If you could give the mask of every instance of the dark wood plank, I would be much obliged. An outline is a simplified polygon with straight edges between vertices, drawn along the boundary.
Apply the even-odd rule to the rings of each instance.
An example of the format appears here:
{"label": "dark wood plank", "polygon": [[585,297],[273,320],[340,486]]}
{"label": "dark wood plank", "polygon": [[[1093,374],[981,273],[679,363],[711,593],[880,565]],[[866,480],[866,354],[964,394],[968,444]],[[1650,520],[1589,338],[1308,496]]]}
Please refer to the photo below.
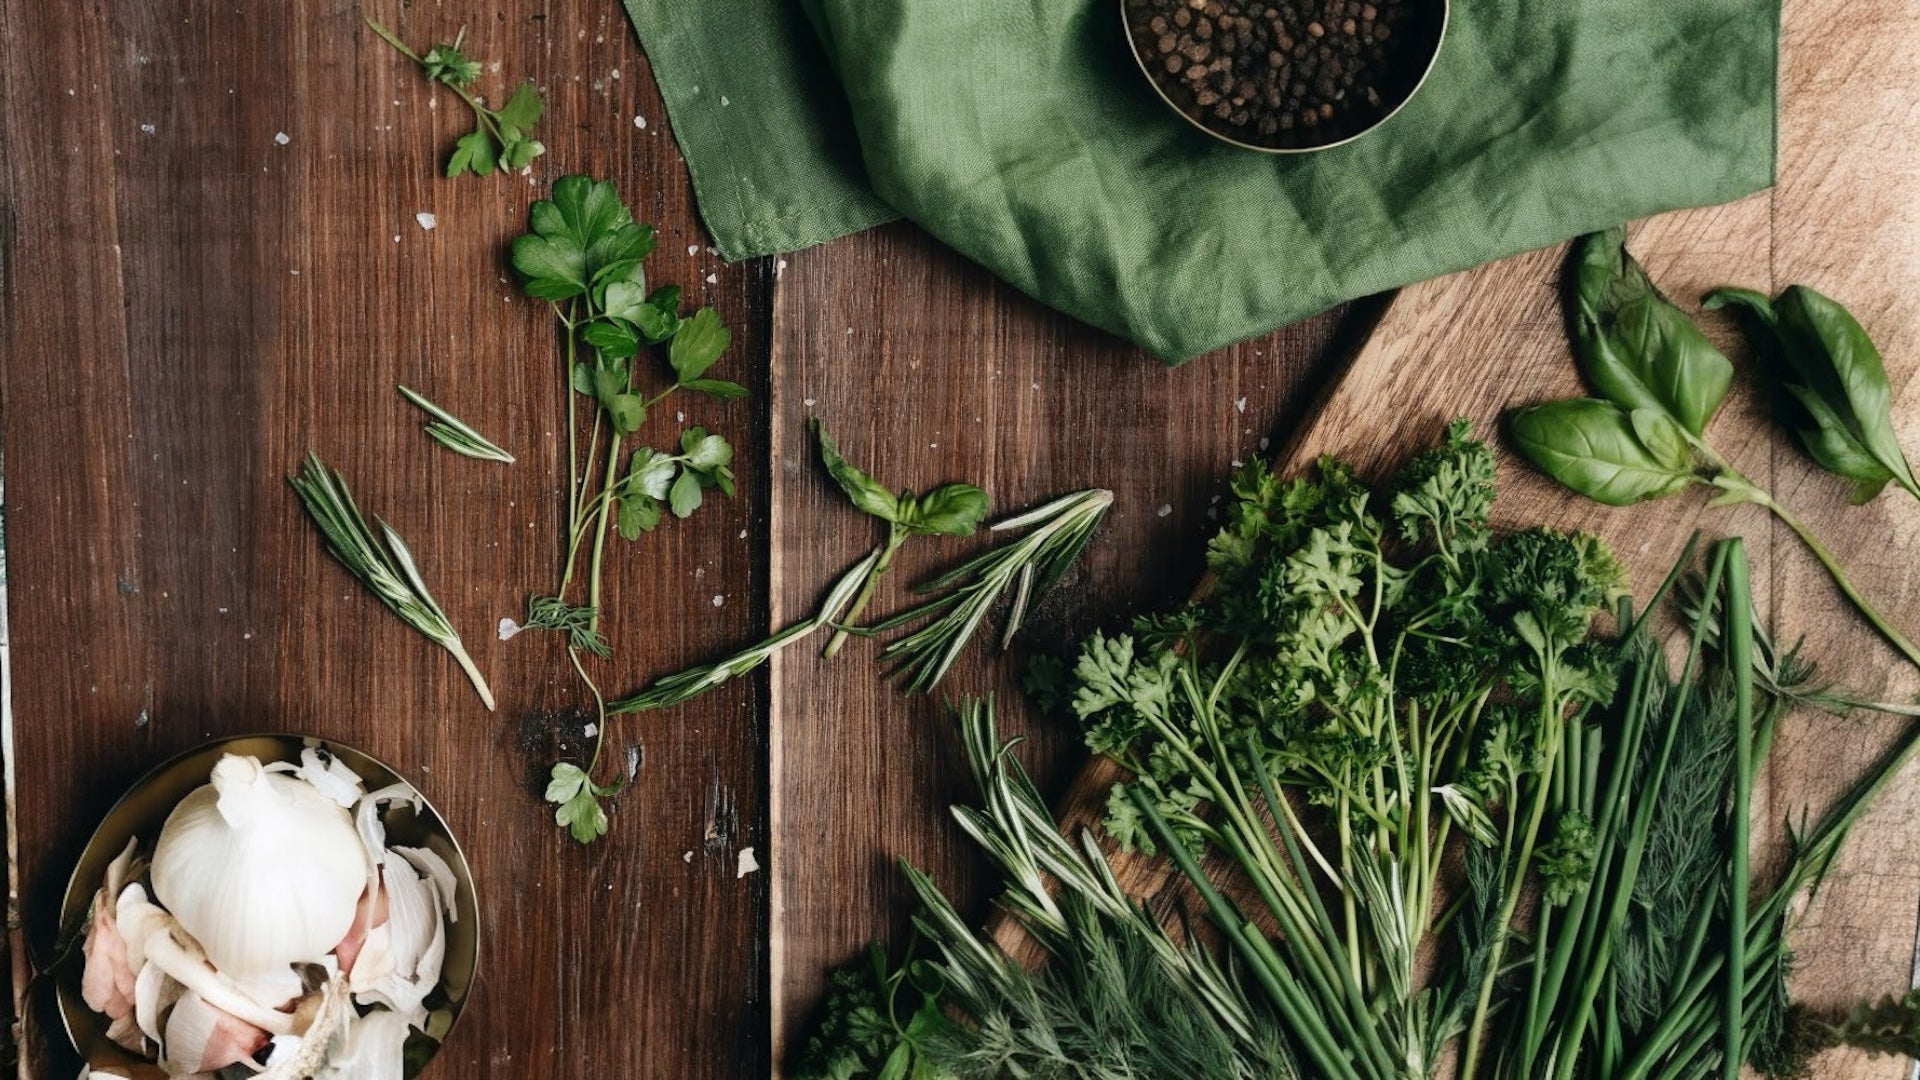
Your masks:
{"label": "dark wood plank", "polygon": [[[473,860],[485,925],[481,982],[438,1075],[734,1077],[764,1073],[765,875],[736,879],[736,849],[765,844],[761,691],[746,682],[663,721],[619,723],[611,746],[643,751],[638,785],[618,803],[612,836],[584,851],[557,831],[539,797],[551,714],[583,701],[550,639],[495,640],[493,628],[557,573],[561,377],[550,316],[519,298],[502,253],[549,180],[569,170],[608,176],[663,235],[651,272],[717,304],[736,331],[731,373],[763,387],[765,282],[758,266],[723,268],[704,249],[686,180],[638,49],[616,5],[589,2],[377,10],[410,42],[450,39],[465,19],[472,52],[502,62],[481,84],[502,94],[523,74],[547,91],[546,156],[529,177],[441,178],[436,167],[462,127],[462,108],[364,30],[357,8],[107,2],[75,7],[0,4],[5,27],[4,396],[21,878],[25,940],[43,962],[68,864],[109,802],[151,762],[210,737],[273,727],[352,743],[401,767],[445,812]],[[684,405],[685,416],[735,437],[748,484],[743,496],[611,553],[607,583],[615,661],[600,672],[610,689],[754,633],[765,622],[764,525],[765,395],[750,403]],[[397,526],[500,696],[501,712],[486,714],[447,657],[383,611],[324,553],[282,480],[311,446],[346,474],[363,506]],[[430,446],[392,386],[406,381],[519,453],[512,468],[459,459]],[[71,1076],[73,1063],[39,1013],[26,1058],[36,1075]],[[677,434],[676,407],[663,408],[642,435],[659,443]]]}
{"label": "dark wood plank", "polygon": [[[1030,737],[1024,756],[1044,791],[1060,792],[1083,756],[1072,733],[1028,716],[1017,685],[1031,649],[1056,649],[1096,625],[1164,605],[1192,589],[1208,527],[1234,461],[1263,451],[1274,428],[1296,422],[1310,395],[1302,391],[1339,322],[1337,312],[1169,371],[1140,352],[1041,308],[904,224],[791,256],[779,271],[773,339],[773,618],[776,625],[809,614],[828,583],[879,539],[872,522],[850,507],[819,466],[806,421],[818,417],[834,433],[843,453],[891,486],[922,489],[944,480],[967,479],[989,490],[998,516],[1070,489],[1101,486],[1117,493],[1107,522],[1076,571],[1007,658],[983,647],[956,667],[934,697],[904,698],[880,679],[872,643],[856,641],[833,663],[818,659],[818,642],[781,653],[773,673],[773,1004],[776,1057],[801,1039],[830,967],[900,930],[910,907],[895,858],[925,869],[960,902],[984,914],[986,877],[967,841],[950,824],[947,807],[972,795],[942,699],[997,691],[1006,732]],[[979,548],[984,541],[930,540],[910,544],[875,599],[874,614],[904,607],[911,583]]]}

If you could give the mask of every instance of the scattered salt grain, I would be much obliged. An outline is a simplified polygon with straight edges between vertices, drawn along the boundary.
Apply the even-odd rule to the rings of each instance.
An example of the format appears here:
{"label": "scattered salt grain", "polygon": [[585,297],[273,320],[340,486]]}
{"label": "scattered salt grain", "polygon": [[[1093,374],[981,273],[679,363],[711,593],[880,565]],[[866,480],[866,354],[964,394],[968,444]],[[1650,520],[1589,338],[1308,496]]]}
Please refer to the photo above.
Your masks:
{"label": "scattered salt grain", "polygon": [[647,121],[643,115],[635,115],[634,120],[635,126],[640,129],[645,129],[647,126]]}
{"label": "scattered salt grain", "polygon": [[598,725],[594,723],[589,723],[584,726],[582,733],[585,738],[594,738],[598,733]]}
{"label": "scattered salt grain", "polygon": [[810,409],[816,405],[816,399],[809,397],[803,400],[803,404]]}
{"label": "scattered salt grain", "polygon": [[718,256],[718,249],[712,246],[709,246],[704,249],[709,256]]}
{"label": "scattered salt grain", "polygon": [[1270,438],[1264,437],[1258,441],[1258,450],[1263,452],[1268,450],[1270,446]]}
{"label": "scattered salt grain", "polygon": [[140,125],[140,129],[144,134],[151,135],[155,134],[157,130],[157,125],[150,123],[144,123]]}
{"label": "scattered salt grain", "polygon": [[689,864],[693,861],[694,853],[692,850],[688,850],[683,853],[683,862]]}
{"label": "scattered salt grain", "polygon": [[730,102],[728,98],[723,95],[720,100],[723,107],[729,106]]}
{"label": "scattered salt grain", "polygon": [[504,617],[499,620],[497,631],[499,640],[505,641],[510,639],[521,631],[522,627],[513,619],[509,617]]}
{"label": "scattered salt grain", "polygon": [[784,258],[777,261],[775,268],[776,277],[782,275],[788,264]]}
{"label": "scattered salt grain", "polygon": [[698,254],[700,249],[698,244],[688,245],[686,252],[688,256],[694,256]]}
{"label": "scattered salt grain", "polygon": [[1162,504],[1156,512],[1158,517],[1163,518],[1170,516],[1174,510],[1170,504]]}
{"label": "scattered salt grain", "polygon": [[753,847],[745,847],[738,852],[737,863],[736,880],[743,878],[748,874],[759,870],[760,866],[755,857]]}
{"label": "scattered salt grain", "polygon": [[738,535],[738,539],[747,539],[748,535],[748,531],[745,529],[741,529]]}
{"label": "scattered salt grain", "polygon": [[724,595],[715,595],[712,599],[713,606],[717,608],[724,606],[725,599]]}
{"label": "scattered salt grain", "polygon": [[1234,406],[1237,412],[1242,413],[1246,412],[1247,402],[1247,398],[1241,397],[1234,400]]}
{"label": "scattered salt grain", "polygon": [[718,281],[717,274],[711,273],[705,277],[706,282],[710,284],[717,284]]}
{"label": "scattered salt grain", "polygon": [[433,230],[437,224],[437,220],[435,214],[423,211],[416,214],[415,218],[421,229],[426,230]]}
{"label": "scattered salt grain", "polygon": [[274,142],[279,145],[284,146],[290,143],[290,136],[283,131],[277,133],[274,137]]}

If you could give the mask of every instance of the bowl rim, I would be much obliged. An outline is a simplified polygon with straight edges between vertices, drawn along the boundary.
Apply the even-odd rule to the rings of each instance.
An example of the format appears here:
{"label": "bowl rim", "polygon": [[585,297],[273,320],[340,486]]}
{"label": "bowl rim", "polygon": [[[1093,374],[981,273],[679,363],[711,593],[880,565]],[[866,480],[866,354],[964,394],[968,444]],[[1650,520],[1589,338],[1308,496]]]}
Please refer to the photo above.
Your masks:
{"label": "bowl rim", "polygon": [[[479,915],[479,899],[469,859],[445,817],[414,781],[385,760],[341,740],[295,732],[263,730],[213,738],[177,752],[150,767],[120,794],[102,815],[76,860],[63,892],[56,924],[63,935],[87,914],[100,883],[85,886],[80,874],[95,857],[105,828],[138,793],[189,760],[233,745],[268,741],[280,744],[289,756],[274,760],[297,760],[302,750],[318,746],[333,754],[343,752],[361,759],[412,789],[421,801],[418,818],[426,824],[426,831],[445,840],[455,858],[451,866],[457,883],[465,889],[472,912],[472,948],[464,987],[438,1010],[448,1013],[445,1028],[435,1037],[435,1057],[458,1022],[479,978],[483,933]],[[78,974],[53,979],[55,1006],[69,1042],[85,1062],[89,1053],[75,1029],[77,1011],[97,1020],[99,1016],[78,997]],[[366,784],[366,771],[349,761]],[[118,855],[118,849],[107,856],[109,861]],[[377,785],[368,784],[368,791],[377,790]],[[457,897],[454,912],[460,914]]]}
{"label": "bowl rim", "polygon": [[1127,17],[1127,0],[1119,0],[1118,8],[1127,49],[1144,79],[1164,104],[1190,126],[1225,144],[1269,155],[1304,155],[1345,146],[1380,128],[1406,107],[1419,93],[1431,76],[1444,49],[1451,18],[1451,0],[1419,0],[1439,5],[1440,22],[1434,46],[1419,77],[1400,102],[1367,126],[1336,141],[1304,147],[1274,147],[1245,142],[1209,128],[1190,115],[1169,97],[1155,77],[1140,49],[1135,45]]}

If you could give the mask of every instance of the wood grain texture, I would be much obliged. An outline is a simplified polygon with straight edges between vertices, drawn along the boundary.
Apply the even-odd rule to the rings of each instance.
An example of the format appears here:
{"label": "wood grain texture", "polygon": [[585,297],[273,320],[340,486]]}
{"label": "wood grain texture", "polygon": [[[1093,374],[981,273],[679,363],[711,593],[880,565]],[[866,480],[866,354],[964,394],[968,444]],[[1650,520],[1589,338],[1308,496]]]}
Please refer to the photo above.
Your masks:
{"label": "wood grain texture", "polygon": [[[738,1077],[764,1072],[765,876],[736,879],[736,850],[764,843],[764,702],[747,682],[659,722],[621,724],[611,747],[641,752],[639,783],[619,801],[608,840],[583,851],[557,831],[539,797],[554,713],[583,701],[550,637],[496,641],[493,628],[557,575],[563,382],[551,315],[517,295],[503,249],[551,178],[570,170],[611,177],[639,215],[663,225],[651,273],[717,305],[737,335],[725,370],[754,386],[760,403],[686,403],[684,419],[728,430],[745,462],[764,460],[765,281],[758,266],[724,268],[703,249],[684,172],[636,44],[615,5],[593,2],[369,9],[414,43],[451,39],[465,21],[470,50],[493,61],[480,85],[502,95],[523,74],[539,82],[550,104],[539,133],[550,149],[528,176],[444,179],[437,168],[469,117],[363,27],[357,6],[99,3],[0,3],[7,157],[0,173],[5,433],[12,613],[23,939],[44,963],[67,866],[111,800],[153,762],[211,737],[272,727],[340,739],[396,764],[441,808],[472,859],[485,923],[481,980],[435,1074],[468,1077]],[[755,632],[765,621],[764,482],[612,555],[608,571],[611,688]],[[323,550],[282,480],[311,446],[345,474],[364,508],[395,524],[498,693],[502,711],[486,713],[447,656],[382,610]],[[433,447],[393,387],[414,385],[521,456],[512,468],[462,459]],[[25,1061],[32,1076],[72,1076],[70,1056],[44,1008],[29,1018]],[[663,443],[680,428],[673,406],[658,411],[642,436]]]}

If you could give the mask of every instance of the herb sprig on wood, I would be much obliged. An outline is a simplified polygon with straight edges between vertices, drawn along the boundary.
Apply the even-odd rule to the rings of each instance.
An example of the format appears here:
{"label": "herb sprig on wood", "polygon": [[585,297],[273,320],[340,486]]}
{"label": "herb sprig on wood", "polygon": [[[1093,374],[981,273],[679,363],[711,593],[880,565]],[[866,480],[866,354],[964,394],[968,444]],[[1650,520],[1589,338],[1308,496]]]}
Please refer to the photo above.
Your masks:
{"label": "herb sprig on wood", "polygon": [[396,615],[452,654],[490,711],[495,707],[492,692],[420,575],[410,550],[392,527],[382,520],[377,536],[360,511],[342,477],[310,452],[302,471],[288,480],[324,537],[329,552]]}
{"label": "herb sprig on wood", "polygon": [[544,110],[544,102],[531,80],[523,81],[500,109],[490,108],[469,89],[481,73],[481,63],[468,57],[462,49],[466,29],[462,28],[454,42],[436,44],[423,55],[410,48],[392,31],[369,16],[365,22],[380,38],[416,64],[428,80],[444,84],[473,110],[475,129],[458,139],[445,167],[449,179],[470,171],[480,176],[497,170],[506,174],[523,170],[546,149],[531,135]]}
{"label": "herb sprig on wood", "polygon": [[[556,762],[546,797],[557,805],[556,820],[584,843],[604,833],[607,819],[598,801],[620,787],[593,783],[607,728],[605,701],[580,654],[604,658],[612,652],[601,629],[603,567],[610,531],[631,541],[656,528],[668,513],[685,519],[701,506],[710,490],[733,496],[732,447],[724,437],[696,426],[679,433],[674,453],[642,445],[627,453],[627,441],[638,435],[657,405],[682,390],[724,401],[746,396],[746,388],[708,374],[731,343],[731,334],[713,308],[681,316],[679,285],[650,287],[642,264],[656,246],[652,226],[634,219],[610,183],[572,174],[555,182],[550,198],[536,202],[529,213],[529,231],[514,240],[510,257],[529,297],[549,303],[561,330],[568,470],[561,569],[553,592],[529,596],[526,627],[563,634],[569,661],[595,703],[594,747],[585,765]],[[649,374],[648,357],[664,350],[666,383]]]}

